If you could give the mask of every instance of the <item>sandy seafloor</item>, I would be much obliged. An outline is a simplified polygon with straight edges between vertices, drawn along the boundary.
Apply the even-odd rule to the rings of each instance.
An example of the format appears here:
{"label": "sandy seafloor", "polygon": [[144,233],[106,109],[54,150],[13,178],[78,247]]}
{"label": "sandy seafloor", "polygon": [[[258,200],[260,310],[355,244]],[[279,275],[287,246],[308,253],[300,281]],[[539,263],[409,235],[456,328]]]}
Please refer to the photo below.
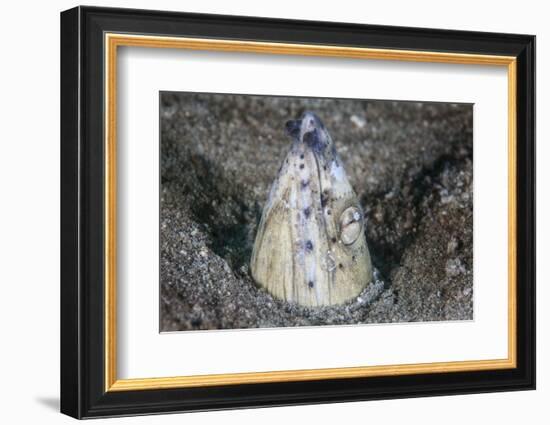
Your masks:
{"label": "sandy seafloor", "polygon": [[[473,181],[472,106],[459,104],[290,98],[182,93],[161,93],[160,307],[161,331],[303,326],[422,321],[468,320],[473,318]],[[271,185],[291,143],[284,130],[285,121],[300,117],[304,110],[311,110],[321,118],[333,138],[349,179],[359,198],[366,215],[366,238],[376,272],[374,281],[355,299],[342,306],[306,308],[275,299],[255,284],[249,273],[249,263],[256,230]]]}

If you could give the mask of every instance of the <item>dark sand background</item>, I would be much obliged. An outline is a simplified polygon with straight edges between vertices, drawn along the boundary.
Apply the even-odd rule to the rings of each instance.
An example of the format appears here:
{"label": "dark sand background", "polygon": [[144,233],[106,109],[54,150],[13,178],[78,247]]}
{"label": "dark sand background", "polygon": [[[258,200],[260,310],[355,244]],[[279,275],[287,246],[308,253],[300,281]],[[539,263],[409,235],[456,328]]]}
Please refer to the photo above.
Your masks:
{"label": "dark sand background", "polygon": [[[161,93],[160,299],[161,331],[352,324],[361,323],[460,320],[473,319],[473,225],[472,106],[463,104],[369,101],[181,93]],[[321,118],[333,139],[350,180],[362,204],[367,220],[366,235],[377,278],[359,297],[342,306],[307,308],[277,300],[256,285],[249,275],[249,259],[263,206],[280,164],[291,145],[284,131],[285,121],[300,117],[304,110],[311,110]]]}

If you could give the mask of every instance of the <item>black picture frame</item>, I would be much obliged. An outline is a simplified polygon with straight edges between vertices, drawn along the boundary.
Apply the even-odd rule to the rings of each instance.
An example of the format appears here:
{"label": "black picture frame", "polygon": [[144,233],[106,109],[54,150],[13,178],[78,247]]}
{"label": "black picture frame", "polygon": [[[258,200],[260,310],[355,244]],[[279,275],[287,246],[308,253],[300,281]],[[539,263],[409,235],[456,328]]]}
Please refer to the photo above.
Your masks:
{"label": "black picture frame", "polygon": [[[77,7],[61,13],[61,412],[76,418],[83,418],[267,406],[290,405],[535,389],[535,37],[530,35],[504,34],[260,18],[90,7]],[[104,292],[104,144],[104,36],[106,32],[130,33],[261,41],[281,43],[305,43],[325,45],[512,56],[517,58],[517,366],[512,369],[286,382],[113,392],[105,391]]]}

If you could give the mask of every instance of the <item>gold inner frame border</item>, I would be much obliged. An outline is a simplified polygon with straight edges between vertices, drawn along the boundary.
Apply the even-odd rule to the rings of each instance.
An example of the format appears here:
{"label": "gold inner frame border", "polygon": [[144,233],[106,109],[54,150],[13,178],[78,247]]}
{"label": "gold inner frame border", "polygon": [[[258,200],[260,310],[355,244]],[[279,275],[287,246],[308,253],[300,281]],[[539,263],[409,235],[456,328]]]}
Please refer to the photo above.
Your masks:
{"label": "gold inner frame border", "polygon": [[[104,33],[105,59],[104,67],[105,77],[105,113],[104,118],[105,178],[104,195],[105,233],[104,312],[105,364],[104,375],[105,391],[129,391],[264,383],[404,375],[427,373],[442,373],[506,369],[515,368],[517,364],[516,341],[517,322],[516,318],[517,252],[517,194],[516,163],[517,149],[516,88],[517,84],[516,57],[506,56],[352,47],[213,39],[173,37]],[[116,267],[117,263],[116,240],[116,193],[117,79],[117,51],[120,46],[131,47],[164,48],[251,53],[312,56],[419,62],[503,66],[507,68],[508,78],[508,358],[501,359],[351,367],[273,371],[185,376],[117,379]]]}

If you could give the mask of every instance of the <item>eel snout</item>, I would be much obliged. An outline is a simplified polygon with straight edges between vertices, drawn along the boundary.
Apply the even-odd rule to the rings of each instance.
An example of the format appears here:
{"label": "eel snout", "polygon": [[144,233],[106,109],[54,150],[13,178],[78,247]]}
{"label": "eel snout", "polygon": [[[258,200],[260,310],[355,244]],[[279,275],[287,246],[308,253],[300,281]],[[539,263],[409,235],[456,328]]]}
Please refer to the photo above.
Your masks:
{"label": "eel snout", "polygon": [[311,148],[316,154],[323,154],[332,143],[329,135],[319,117],[315,113],[307,111],[302,115],[301,119],[295,120],[291,120],[286,123],[286,129],[287,133],[295,143],[302,143],[307,147]]}

